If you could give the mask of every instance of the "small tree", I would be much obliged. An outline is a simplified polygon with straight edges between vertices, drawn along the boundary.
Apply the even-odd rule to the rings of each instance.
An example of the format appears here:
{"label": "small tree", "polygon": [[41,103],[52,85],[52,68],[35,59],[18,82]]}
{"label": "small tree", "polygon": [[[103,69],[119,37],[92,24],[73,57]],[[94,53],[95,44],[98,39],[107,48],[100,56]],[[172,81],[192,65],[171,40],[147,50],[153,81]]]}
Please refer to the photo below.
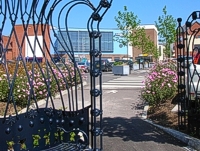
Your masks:
{"label": "small tree", "polygon": [[167,10],[166,6],[164,6],[163,11],[164,14],[163,15],[158,17],[158,21],[155,21],[156,26],[158,31],[159,38],[159,42],[162,42],[165,46],[164,54],[168,56],[168,57],[172,57],[170,56],[171,54],[170,45],[174,43],[175,42],[176,34],[176,25],[177,27],[176,21],[173,17],[172,15],[167,15]]}
{"label": "small tree", "polygon": [[150,37],[145,34],[142,38],[142,53],[145,53],[151,55],[157,60],[159,56],[158,49],[156,45],[155,46],[154,42],[149,38]]}
{"label": "small tree", "polygon": [[124,12],[119,11],[118,14],[118,16],[115,16],[115,21],[117,22],[117,26],[121,31],[121,35],[116,35],[114,36],[114,40],[118,42],[124,46],[128,46],[128,44],[142,50],[142,53],[147,53],[151,52],[152,55],[156,53],[151,51],[156,50],[148,47],[151,46],[152,46],[153,42],[150,39],[146,34],[144,28],[140,27],[140,24],[141,22],[136,15],[132,12],[130,12],[128,11],[126,6],[124,6]]}

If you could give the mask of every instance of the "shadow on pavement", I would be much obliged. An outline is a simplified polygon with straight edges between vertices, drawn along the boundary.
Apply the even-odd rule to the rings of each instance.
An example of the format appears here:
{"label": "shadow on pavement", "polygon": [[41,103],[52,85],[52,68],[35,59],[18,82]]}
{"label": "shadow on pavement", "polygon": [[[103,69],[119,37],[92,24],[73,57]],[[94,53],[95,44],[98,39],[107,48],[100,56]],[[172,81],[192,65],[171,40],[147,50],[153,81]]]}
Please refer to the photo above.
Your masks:
{"label": "shadow on pavement", "polygon": [[178,146],[183,147],[187,145],[169,135],[161,130],[146,122],[139,118],[134,117],[129,119],[121,117],[109,118],[111,117],[106,117],[103,119],[104,131],[104,138],[110,141],[113,140],[113,141],[117,140],[119,142],[117,143],[127,142],[125,141],[129,142],[131,141],[135,143],[136,142],[156,142],[156,144],[169,144],[172,146]]}

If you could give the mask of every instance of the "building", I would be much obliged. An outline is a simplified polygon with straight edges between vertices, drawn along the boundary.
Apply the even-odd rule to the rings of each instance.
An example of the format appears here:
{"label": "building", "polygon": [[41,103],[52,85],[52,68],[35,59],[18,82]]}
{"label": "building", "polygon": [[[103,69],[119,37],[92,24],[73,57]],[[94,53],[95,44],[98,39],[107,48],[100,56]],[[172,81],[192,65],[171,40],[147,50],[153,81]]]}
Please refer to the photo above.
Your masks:
{"label": "building", "polygon": [[[90,43],[89,34],[87,30],[88,29],[72,28],[68,31],[71,40],[71,44],[70,45],[69,39],[65,30],[61,30],[58,34],[58,38],[55,42],[55,46],[57,53],[62,54],[66,54],[67,51],[69,53],[73,49],[76,55],[81,57],[85,57],[89,59]],[[102,34],[101,40],[102,58],[106,58],[112,60],[127,59],[135,60],[135,57],[138,57],[141,53],[142,55],[142,50],[137,49],[132,46],[128,45],[129,46],[124,47],[118,42],[113,40],[113,36],[120,36],[121,32],[119,29],[113,28],[114,29],[109,28],[111,29],[100,29],[100,30]],[[144,27],[146,33],[158,48],[158,34],[155,25],[144,25],[140,27]],[[98,45],[98,41],[95,41],[95,44]],[[63,55],[66,57],[69,55]]]}
{"label": "building", "polygon": [[182,54],[186,55],[187,53],[187,49],[188,49],[190,57],[191,56],[193,56],[193,52],[194,48],[198,48],[200,51],[200,34],[199,30],[200,28],[200,24],[197,22],[193,22],[195,23],[192,23],[190,28],[187,27],[187,34],[188,32],[187,37],[188,38],[184,41],[183,42],[183,38],[186,38],[186,28],[185,24],[182,28],[183,31],[180,36],[180,43],[184,43],[182,42],[189,44],[187,48],[184,49],[184,53],[181,49],[181,54],[180,53],[180,49],[178,52],[177,47],[175,42],[175,55],[176,53],[175,57],[180,56],[178,55],[184,55]]}
{"label": "building", "polygon": [[[158,47],[158,33],[157,29],[155,25],[142,25],[141,27],[145,29],[145,32],[148,37],[149,35],[150,41],[151,39],[154,43],[154,45]],[[141,54],[143,54],[142,50],[138,49],[133,46],[134,47],[130,46],[132,49],[132,56],[133,58],[137,57]]]}
{"label": "building", "polygon": [[[6,59],[9,60],[14,60],[23,59],[26,61],[32,61],[34,55],[36,56],[39,62],[44,62],[44,56],[45,54],[46,58],[50,60],[50,56],[48,52],[49,51],[50,53],[50,38],[48,30],[50,30],[50,26],[48,25],[39,25],[34,27],[33,25],[29,25],[27,29],[27,36],[25,36],[25,33],[23,25],[14,25],[15,33],[13,31],[11,35],[7,36],[3,35],[2,37],[3,41],[3,48],[6,52]],[[37,31],[37,35],[35,35],[35,30]],[[41,33],[44,32],[44,34]],[[43,51],[43,52],[41,51],[42,49]],[[44,42],[45,40],[45,44]]]}

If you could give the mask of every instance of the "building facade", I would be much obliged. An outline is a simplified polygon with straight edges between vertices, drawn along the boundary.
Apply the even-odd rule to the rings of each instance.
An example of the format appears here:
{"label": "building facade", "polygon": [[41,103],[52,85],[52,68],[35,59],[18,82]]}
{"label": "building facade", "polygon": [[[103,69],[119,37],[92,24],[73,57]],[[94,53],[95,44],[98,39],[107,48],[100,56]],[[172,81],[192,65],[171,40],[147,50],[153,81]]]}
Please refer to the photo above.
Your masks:
{"label": "building facade", "polygon": [[[55,42],[55,46],[57,53],[62,54],[68,53],[73,49],[75,53],[75,55],[82,57],[90,58],[89,54],[90,48],[90,43],[89,34],[87,30],[88,29],[81,29],[76,28],[72,29],[69,29],[69,36],[67,36],[67,32],[63,30],[61,30],[58,34],[58,38]],[[119,36],[122,32],[118,29],[114,28],[110,29],[101,29],[102,36],[101,38],[101,42],[102,58],[106,58],[115,61],[113,60],[126,59],[135,60],[135,57],[138,57],[141,53],[142,55],[142,50],[137,49],[130,45],[128,45],[124,47],[118,42],[113,40],[113,36]],[[158,34],[155,25],[144,25],[140,27],[144,27],[146,33],[158,48]],[[95,45],[99,45],[99,41],[95,41]],[[71,43],[70,45],[69,37],[70,37]],[[66,56],[67,58],[67,55],[63,55]]]}
{"label": "building facade", "polygon": [[200,31],[199,33],[200,26],[198,22],[194,22],[191,26],[190,28],[187,28],[188,32],[187,30],[188,36],[187,34],[187,39],[183,41],[183,38],[186,38],[185,31],[186,33],[186,26],[183,26],[183,32],[182,32],[180,37],[182,37],[178,40],[180,40],[180,43],[185,43],[189,44],[188,47],[189,48],[185,47],[183,54],[180,54],[180,51],[177,50],[177,46],[175,42],[174,46],[175,44],[175,57],[179,56],[180,55],[187,55],[187,50],[188,50],[190,56],[193,56],[193,50],[196,48],[198,48],[200,52]]}
{"label": "building facade", "polygon": [[[37,56],[36,57],[39,62],[44,62],[44,56],[45,54],[46,58],[50,60],[50,35],[49,37],[50,26],[48,25],[40,25],[36,27],[32,26],[34,25],[29,25],[27,29],[26,34],[25,33],[23,25],[15,25],[14,27],[15,31],[15,34],[13,31],[10,36],[2,36],[3,42],[3,48],[6,53],[6,59],[9,60],[14,60],[23,59],[26,61],[31,61],[33,60],[33,56]],[[35,35],[35,30],[37,30],[37,35]],[[24,35],[28,34],[27,35],[27,36]],[[44,42],[45,40],[45,44]]]}

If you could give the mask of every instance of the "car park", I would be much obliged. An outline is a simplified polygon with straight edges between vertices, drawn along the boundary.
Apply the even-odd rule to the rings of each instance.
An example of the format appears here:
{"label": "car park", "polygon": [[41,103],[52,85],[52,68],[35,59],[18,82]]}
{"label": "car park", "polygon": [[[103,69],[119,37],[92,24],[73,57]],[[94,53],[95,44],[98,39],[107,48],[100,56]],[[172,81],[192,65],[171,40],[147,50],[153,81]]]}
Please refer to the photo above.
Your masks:
{"label": "car park", "polygon": [[87,73],[88,71],[89,73],[89,69],[87,63],[88,62],[77,62],[77,65],[80,69],[84,69],[82,70]]}
{"label": "car park", "polygon": [[99,69],[101,65],[101,71],[107,71],[105,72],[112,71],[112,64],[108,61],[110,60],[106,59],[102,58],[101,61],[101,62],[100,64],[98,59],[95,60],[95,65],[96,69]]}

